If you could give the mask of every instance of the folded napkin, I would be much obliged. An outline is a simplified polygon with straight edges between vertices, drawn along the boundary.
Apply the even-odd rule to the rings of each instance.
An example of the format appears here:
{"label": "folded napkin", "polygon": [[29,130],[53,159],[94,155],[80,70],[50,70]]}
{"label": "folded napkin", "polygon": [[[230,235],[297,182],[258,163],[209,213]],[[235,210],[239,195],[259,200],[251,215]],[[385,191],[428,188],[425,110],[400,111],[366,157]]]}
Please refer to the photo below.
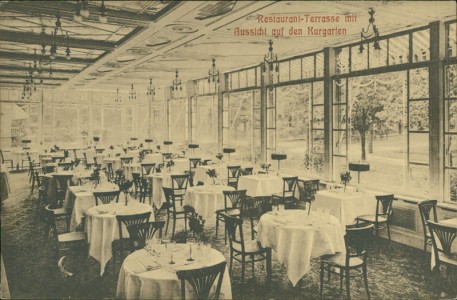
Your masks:
{"label": "folded napkin", "polygon": [[161,268],[162,266],[155,261],[151,256],[148,257],[146,256],[142,257],[140,257],[130,260],[129,264],[129,268],[135,273],[140,273],[155,270]]}

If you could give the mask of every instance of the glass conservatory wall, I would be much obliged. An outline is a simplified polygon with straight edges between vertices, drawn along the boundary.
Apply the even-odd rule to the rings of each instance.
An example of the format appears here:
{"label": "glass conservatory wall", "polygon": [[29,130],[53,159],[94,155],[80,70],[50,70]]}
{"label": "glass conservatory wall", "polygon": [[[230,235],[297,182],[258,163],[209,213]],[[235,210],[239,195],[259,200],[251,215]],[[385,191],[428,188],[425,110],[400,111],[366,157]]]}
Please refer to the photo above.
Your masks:
{"label": "glass conservatory wall", "polygon": [[168,102],[166,98],[166,94],[165,89],[157,89],[155,95],[151,104],[151,115],[152,121],[151,119],[152,129],[151,136],[156,144],[163,144],[163,140],[168,140]]}
{"label": "glass conservatory wall", "polygon": [[205,155],[210,154],[214,155],[217,153],[218,145],[217,146],[218,127],[213,125],[218,124],[218,102],[217,95],[200,96],[192,98],[192,143],[199,144],[199,148],[198,153],[205,154]]}
{"label": "glass conservatory wall", "polygon": [[186,146],[188,142],[188,134],[187,130],[188,126],[188,102],[186,98],[180,98],[178,99],[171,99],[168,101],[169,109],[169,133],[170,139],[173,143],[175,147],[179,147],[181,148]]}

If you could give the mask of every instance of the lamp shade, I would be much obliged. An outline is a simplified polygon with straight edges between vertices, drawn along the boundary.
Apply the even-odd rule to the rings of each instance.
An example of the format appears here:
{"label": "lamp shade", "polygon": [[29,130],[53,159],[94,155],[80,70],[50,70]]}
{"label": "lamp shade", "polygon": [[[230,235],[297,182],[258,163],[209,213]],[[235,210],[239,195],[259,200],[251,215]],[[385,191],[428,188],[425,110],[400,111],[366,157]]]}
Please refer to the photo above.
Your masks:
{"label": "lamp shade", "polygon": [[147,138],[149,139],[145,139],[146,144],[147,143],[149,143],[153,142],[153,139]]}
{"label": "lamp shade", "polygon": [[355,163],[351,163],[350,161],[349,166],[349,170],[351,171],[362,172],[369,171],[370,169],[370,165],[367,163],[359,163],[361,162]]}
{"label": "lamp shade", "polygon": [[287,159],[287,154],[276,153],[272,153],[274,154],[271,154],[271,159],[274,160],[283,160]]}
{"label": "lamp shade", "polygon": [[93,139],[93,141],[98,142],[100,141],[100,138],[96,136],[94,136]]}
{"label": "lamp shade", "polygon": [[164,141],[164,145],[171,145],[174,143],[171,141]]}
{"label": "lamp shade", "polygon": [[189,144],[188,147],[190,149],[194,149],[199,148],[199,145],[197,144]]}
{"label": "lamp shade", "polygon": [[235,152],[235,148],[223,148],[223,153],[228,153],[226,154],[233,153]]}
{"label": "lamp shade", "polygon": [[31,143],[31,140],[29,139],[24,139],[23,138],[22,143]]}

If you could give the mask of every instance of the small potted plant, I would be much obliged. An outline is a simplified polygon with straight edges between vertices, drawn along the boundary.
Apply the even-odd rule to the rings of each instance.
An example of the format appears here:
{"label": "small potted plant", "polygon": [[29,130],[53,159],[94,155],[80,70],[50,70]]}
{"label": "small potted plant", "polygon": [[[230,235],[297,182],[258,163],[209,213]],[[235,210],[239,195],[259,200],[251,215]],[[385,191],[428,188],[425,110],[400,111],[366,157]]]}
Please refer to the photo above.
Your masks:
{"label": "small potted plant", "polygon": [[220,161],[222,161],[223,157],[223,154],[222,153],[218,153],[216,156],[216,158]]}
{"label": "small potted plant", "polygon": [[261,169],[263,169],[266,173],[267,175],[269,171],[269,169],[271,166],[271,164],[268,164],[265,163],[261,164]]}
{"label": "small potted plant", "polygon": [[94,189],[96,189],[97,185],[101,184],[100,183],[100,170],[97,166],[93,171],[91,175],[90,174],[90,179],[94,185]]}
{"label": "small potted plant", "polygon": [[206,174],[212,179],[213,183],[214,186],[216,184],[216,180],[218,175],[215,169],[210,169],[206,171]]}
{"label": "small potted plant", "polygon": [[176,164],[174,162],[171,158],[171,160],[167,161],[166,166],[167,167],[169,172],[171,172],[172,167]]}
{"label": "small potted plant", "polygon": [[189,227],[194,236],[197,241],[198,244],[201,244],[204,240],[204,229],[205,221],[202,217],[202,216],[197,213],[194,213],[189,216]]}
{"label": "small potted plant", "polygon": [[344,186],[344,192],[346,191],[346,187],[349,183],[352,178],[350,174],[350,171],[344,171],[340,173],[340,176],[341,182]]}
{"label": "small potted plant", "polygon": [[119,186],[121,192],[122,191],[124,193],[125,199],[125,206],[129,205],[128,204],[128,194],[131,187],[132,187],[133,181],[127,180],[123,180],[125,181],[121,182]]}

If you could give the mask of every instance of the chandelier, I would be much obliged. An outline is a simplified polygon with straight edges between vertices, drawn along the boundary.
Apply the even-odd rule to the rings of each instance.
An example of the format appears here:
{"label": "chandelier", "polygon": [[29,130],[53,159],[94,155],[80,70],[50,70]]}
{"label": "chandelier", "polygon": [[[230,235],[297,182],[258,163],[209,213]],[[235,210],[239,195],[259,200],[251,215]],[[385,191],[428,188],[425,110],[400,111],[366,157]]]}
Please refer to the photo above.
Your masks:
{"label": "chandelier", "polygon": [[359,53],[362,54],[364,50],[363,43],[363,41],[369,39],[374,36],[373,47],[375,50],[375,55],[379,55],[380,53],[381,48],[379,44],[379,32],[377,27],[374,23],[375,21],[374,17],[375,11],[373,8],[370,8],[368,12],[370,16],[369,21],[369,23],[366,29],[366,31],[363,27],[360,36],[361,34],[361,43],[359,47]]}
{"label": "chandelier", "polygon": [[46,33],[45,26],[41,20],[42,25],[42,29],[40,35],[39,35],[41,42],[40,41],[41,47],[41,60],[46,54],[47,41],[50,41],[49,59],[54,60],[57,56],[57,39],[58,35],[65,38],[67,44],[65,53],[66,53],[65,59],[70,61],[71,57],[71,52],[69,44],[70,40],[68,30],[64,35],[64,31],[62,27],[61,18],[59,12],[57,12],[55,26],[52,30],[50,34],[50,39]]}
{"label": "chandelier", "polygon": [[119,93],[119,90],[118,87],[116,91],[115,102],[118,103],[122,102],[121,97]]}
{"label": "chandelier", "polygon": [[131,88],[129,92],[129,100],[133,100],[136,99],[136,92],[134,88],[134,86],[135,85],[131,84]]}
{"label": "chandelier", "polygon": [[[83,18],[88,18],[90,14],[89,7],[89,1],[87,0],[77,0],[73,17],[74,21],[78,22],[82,22]],[[101,2],[101,4],[99,10],[99,22],[103,24],[108,22],[107,14],[107,10],[103,0]]]}
{"label": "chandelier", "polygon": [[150,78],[149,81],[149,85],[147,89],[147,94],[148,96],[153,95],[155,95],[155,89],[152,84],[152,78]]}
{"label": "chandelier", "polygon": [[214,56],[212,59],[212,67],[208,72],[209,77],[208,78],[208,83],[212,82],[215,83],[219,84],[219,71],[216,67],[215,60]]}
{"label": "chandelier", "polygon": [[262,68],[263,73],[268,73],[270,78],[269,83],[271,84],[270,89],[271,90],[273,89],[274,77],[278,75],[279,71],[279,64],[278,59],[276,54],[274,54],[272,44],[273,46],[273,41],[269,39],[269,49],[268,53],[264,56],[264,60]]}
{"label": "chandelier", "polygon": [[175,78],[172,82],[172,90],[175,91],[182,91],[181,79],[179,79],[178,70],[176,70],[176,73]]}

